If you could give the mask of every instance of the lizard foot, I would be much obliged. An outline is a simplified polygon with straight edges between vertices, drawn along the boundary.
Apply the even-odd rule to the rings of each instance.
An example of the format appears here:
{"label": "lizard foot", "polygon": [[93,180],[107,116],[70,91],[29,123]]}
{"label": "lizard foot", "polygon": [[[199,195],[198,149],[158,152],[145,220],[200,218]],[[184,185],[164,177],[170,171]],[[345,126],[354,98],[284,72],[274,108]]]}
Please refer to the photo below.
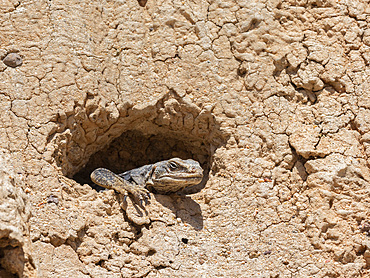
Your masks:
{"label": "lizard foot", "polygon": [[135,199],[139,200],[141,205],[143,205],[143,201],[146,204],[148,204],[149,199],[151,198],[150,196],[150,192],[145,188],[134,188],[130,190],[130,192],[135,198]]}

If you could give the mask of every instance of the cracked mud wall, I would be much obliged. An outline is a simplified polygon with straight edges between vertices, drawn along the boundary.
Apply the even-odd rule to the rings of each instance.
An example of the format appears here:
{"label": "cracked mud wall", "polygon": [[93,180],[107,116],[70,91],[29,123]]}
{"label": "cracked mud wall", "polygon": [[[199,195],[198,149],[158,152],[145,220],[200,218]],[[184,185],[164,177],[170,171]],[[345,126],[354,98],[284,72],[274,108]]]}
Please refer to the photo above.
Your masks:
{"label": "cracked mud wall", "polygon": [[[365,1],[66,1],[4,1],[0,8],[1,35],[0,56],[0,147],[4,150],[3,171],[7,173],[1,180],[0,274],[6,277],[160,277],[363,277],[370,275],[370,172],[370,99],[369,95],[370,7]],[[125,199],[112,191],[98,192],[85,182],[73,178],[99,161],[118,168],[119,157],[128,168],[129,167],[175,155],[199,159],[210,171],[203,189],[188,196],[155,194],[145,211],[137,212],[130,198]]]}

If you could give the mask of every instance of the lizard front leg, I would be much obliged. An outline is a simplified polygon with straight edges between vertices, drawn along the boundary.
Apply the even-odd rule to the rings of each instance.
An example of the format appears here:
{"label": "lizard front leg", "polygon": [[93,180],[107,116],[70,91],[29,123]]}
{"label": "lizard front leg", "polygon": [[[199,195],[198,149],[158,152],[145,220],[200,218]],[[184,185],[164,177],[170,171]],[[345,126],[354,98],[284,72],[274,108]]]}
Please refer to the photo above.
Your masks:
{"label": "lizard front leg", "polygon": [[144,200],[150,199],[150,194],[148,190],[142,186],[136,186],[130,183],[106,168],[98,168],[91,173],[91,180],[96,184],[105,188],[109,189],[113,189],[122,194],[127,195],[127,193],[131,193],[134,197],[142,202]]}

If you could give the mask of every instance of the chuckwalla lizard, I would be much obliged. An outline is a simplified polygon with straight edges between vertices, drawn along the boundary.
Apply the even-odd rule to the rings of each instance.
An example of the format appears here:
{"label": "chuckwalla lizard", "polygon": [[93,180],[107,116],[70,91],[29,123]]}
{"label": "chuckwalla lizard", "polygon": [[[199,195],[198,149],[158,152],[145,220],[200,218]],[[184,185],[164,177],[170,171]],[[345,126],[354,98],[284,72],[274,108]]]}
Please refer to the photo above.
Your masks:
{"label": "chuckwalla lizard", "polygon": [[126,195],[130,193],[141,202],[144,200],[147,201],[150,197],[149,191],[150,191],[162,194],[168,194],[177,192],[187,187],[198,184],[200,183],[203,177],[203,170],[198,162],[191,159],[183,160],[179,158],[173,158],[168,160],[162,161],[152,164],[147,165],[134,169],[125,172],[120,174],[116,174],[105,168],[99,168],[94,170],[91,174],[91,180],[96,184],[105,188],[113,189],[120,193]]}

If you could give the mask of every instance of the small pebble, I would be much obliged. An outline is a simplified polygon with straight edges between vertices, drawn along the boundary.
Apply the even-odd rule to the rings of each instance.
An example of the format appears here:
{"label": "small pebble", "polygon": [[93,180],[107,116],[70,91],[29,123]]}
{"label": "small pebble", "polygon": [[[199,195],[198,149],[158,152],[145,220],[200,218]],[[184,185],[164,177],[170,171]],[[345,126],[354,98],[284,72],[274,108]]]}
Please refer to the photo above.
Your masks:
{"label": "small pebble", "polygon": [[139,5],[142,7],[144,7],[146,5],[147,1],[148,0],[138,0]]}
{"label": "small pebble", "polygon": [[10,67],[12,67],[14,68],[22,65],[23,62],[21,56],[19,54],[15,53],[9,53],[3,60],[4,64]]}
{"label": "small pebble", "polygon": [[249,252],[249,257],[250,259],[257,258],[260,256],[259,252],[255,250],[253,250]]}
{"label": "small pebble", "polygon": [[203,257],[199,257],[198,260],[201,265],[204,264],[205,260]]}
{"label": "small pebble", "polygon": [[47,203],[56,203],[54,204],[58,205],[59,201],[58,197],[54,196],[55,195],[51,195],[47,197]]}
{"label": "small pebble", "polygon": [[360,227],[361,230],[366,232],[370,231],[370,221],[366,220],[364,221],[363,222]]}
{"label": "small pebble", "polygon": [[360,228],[360,230],[366,234],[368,236],[370,236],[370,221],[366,220],[364,221],[363,221],[359,228]]}

